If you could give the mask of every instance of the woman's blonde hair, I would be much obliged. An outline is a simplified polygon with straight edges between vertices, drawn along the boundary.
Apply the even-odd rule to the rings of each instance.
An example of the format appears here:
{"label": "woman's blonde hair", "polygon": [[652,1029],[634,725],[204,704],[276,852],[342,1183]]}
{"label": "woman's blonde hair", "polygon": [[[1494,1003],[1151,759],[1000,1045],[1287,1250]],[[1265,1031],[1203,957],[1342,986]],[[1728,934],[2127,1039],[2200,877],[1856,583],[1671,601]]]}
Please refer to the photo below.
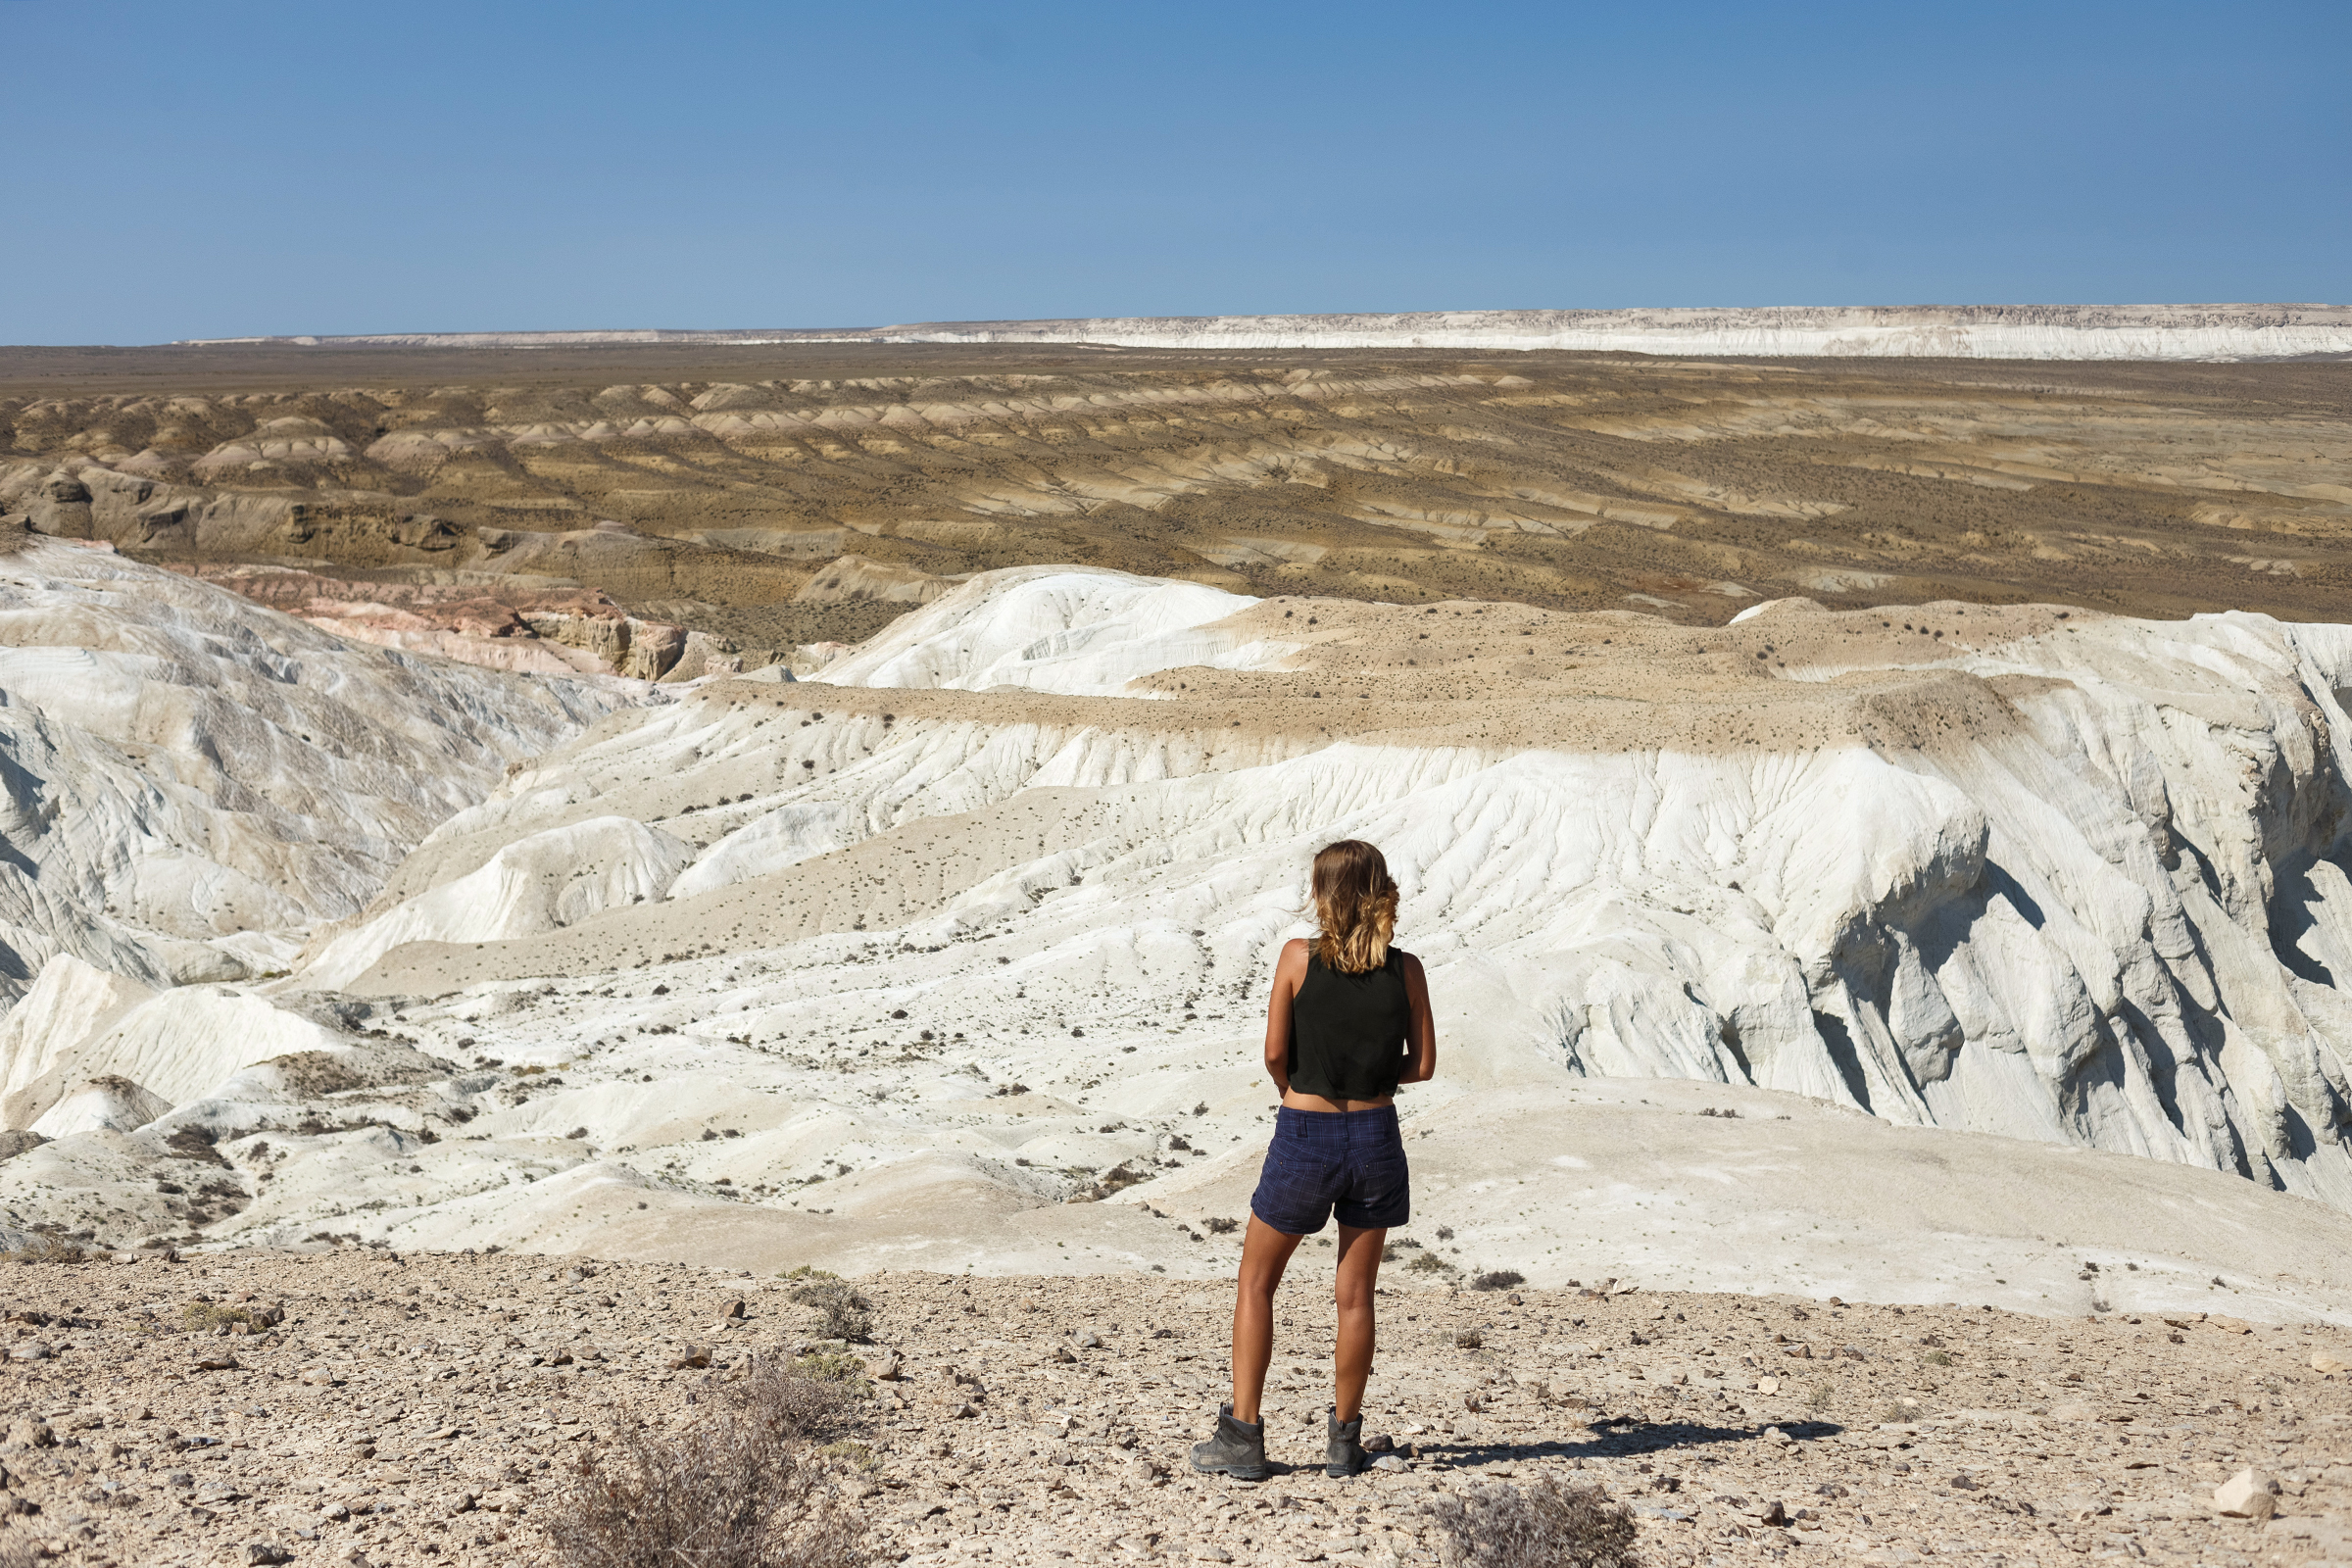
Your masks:
{"label": "woman's blonde hair", "polygon": [[1348,839],[1328,845],[1317,854],[1312,865],[1311,898],[1320,929],[1315,942],[1315,955],[1327,968],[1353,975],[1382,966],[1394,934],[1399,894],[1380,851],[1366,842]]}

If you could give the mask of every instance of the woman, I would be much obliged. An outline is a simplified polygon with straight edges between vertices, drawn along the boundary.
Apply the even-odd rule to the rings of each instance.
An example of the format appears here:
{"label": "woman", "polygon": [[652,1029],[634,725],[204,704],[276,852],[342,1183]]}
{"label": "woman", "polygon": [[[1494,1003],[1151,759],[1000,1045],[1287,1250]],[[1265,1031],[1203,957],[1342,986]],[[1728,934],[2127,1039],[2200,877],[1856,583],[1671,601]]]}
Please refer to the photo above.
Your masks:
{"label": "woman", "polygon": [[1314,858],[1311,885],[1318,936],[1287,942],[1274,971],[1264,1045],[1264,1064],[1281,1097],[1275,1131],[1251,1203],[1238,1284],[1233,1334],[1233,1398],[1221,1411],[1215,1436],[1191,1451],[1195,1470],[1255,1481],[1268,1476],[1260,1399],[1272,1349],[1272,1301],[1288,1263],[1300,1242],[1338,1215],[1336,1392],[1327,1415],[1327,1474],[1341,1478],[1363,1470],[1361,1399],[1373,1358],[1375,1285],[1387,1229],[1409,1219],[1409,1177],[1393,1099],[1398,1084],[1431,1080],[1437,1059],[1434,1027],[1422,965],[1391,945],[1399,895],[1378,849],[1350,839],[1328,845]]}

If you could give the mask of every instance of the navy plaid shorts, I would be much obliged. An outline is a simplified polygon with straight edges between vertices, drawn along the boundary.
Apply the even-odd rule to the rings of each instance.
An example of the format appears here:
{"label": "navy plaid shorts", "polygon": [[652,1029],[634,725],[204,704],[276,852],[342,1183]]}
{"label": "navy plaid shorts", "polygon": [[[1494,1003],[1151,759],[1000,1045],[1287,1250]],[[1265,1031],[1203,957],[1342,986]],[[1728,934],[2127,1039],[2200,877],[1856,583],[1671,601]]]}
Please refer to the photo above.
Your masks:
{"label": "navy plaid shorts", "polygon": [[1341,1224],[1361,1230],[1405,1225],[1410,1215],[1409,1173],[1395,1105],[1346,1112],[1304,1110],[1285,1105],[1278,1108],[1277,1123],[1251,1202],[1252,1213],[1272,1229],[1292,1237],[1318,1233],[1335,1213]]}

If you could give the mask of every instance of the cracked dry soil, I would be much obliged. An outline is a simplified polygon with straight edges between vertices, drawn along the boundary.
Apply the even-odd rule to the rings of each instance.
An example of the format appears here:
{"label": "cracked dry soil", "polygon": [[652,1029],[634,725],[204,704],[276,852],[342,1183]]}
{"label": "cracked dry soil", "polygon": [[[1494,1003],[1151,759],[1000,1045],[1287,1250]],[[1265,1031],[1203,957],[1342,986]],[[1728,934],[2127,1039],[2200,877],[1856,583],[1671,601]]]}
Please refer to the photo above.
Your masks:
{"label": "cracked dry soil", "polygon": [[[1151,1276],[990,1279],[889,1271],[855,1283],[874,1308],[866,1445],[837,1454],[831,1480],[870,1522],[878,1558],[921,1563],[1332,1562],[1386,1568],[1440,1560],[1428,1505],[1435,1494],[1550,1475],[1598,1484],[1637,1511],[1644,1564],[2054,1562],[2099,1556],[2212,1565],[2352,1561],[2352,1332],[2192,1315],[2048,1319],[1954,1306],[1886,1306],[1625,1289],[1462,1293],[1391,1273],[1366,1428],[1394,1436],[1402,1469],[1335,1482],[1319,1468],[1331,1315],[1325,1283],[1303,1259],[1285,1292],[1267,1407],[1274,1479],[1254,1486],[1189,1474],[1184,1457],[1225,1391],[1226,1291]],[[0,1265],[5,1401],[0,1546],[77,1564],[508,1564],[551,1561],[542,1534],[577,1461],[633,1418],[672,1430],[710,1410],[719,1384],[755,1356],[827,1350],[789,1281],[680,1267],[506,1255],[394,1255],[354,1250]],[[2214,1488],[2248,1465],[2276,1479],[2275,1518],[2219,1516]]]}

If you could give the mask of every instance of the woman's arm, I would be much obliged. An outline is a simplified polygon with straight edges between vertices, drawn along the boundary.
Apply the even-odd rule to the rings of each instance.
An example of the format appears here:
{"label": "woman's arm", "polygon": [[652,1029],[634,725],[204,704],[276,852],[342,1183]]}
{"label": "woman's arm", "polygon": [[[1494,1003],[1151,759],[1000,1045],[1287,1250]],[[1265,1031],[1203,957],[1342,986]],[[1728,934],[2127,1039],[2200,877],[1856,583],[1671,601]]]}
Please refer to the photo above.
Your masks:
{"label": "woman's arm", "polygon": [[1289,1058],[1292,1035],[1294,1001],[1306,973],[1308,945],[1302,938],[1287,941],[1278,959],[1271,984],[1263,1051],[1265,1068],[1277,1088],[1279,1098],[1289,1094]]}
{"label": "woman's arm", "polygon": [[1407,991],[1409,1014],[1407,1045],[1408,1063],[1398,1079],[1400,1083],[1426,1082],[1434,1078],[1437,1059],[1436,1035],[1424,969],[1417,957],[1404,954],[1402,967]]}

